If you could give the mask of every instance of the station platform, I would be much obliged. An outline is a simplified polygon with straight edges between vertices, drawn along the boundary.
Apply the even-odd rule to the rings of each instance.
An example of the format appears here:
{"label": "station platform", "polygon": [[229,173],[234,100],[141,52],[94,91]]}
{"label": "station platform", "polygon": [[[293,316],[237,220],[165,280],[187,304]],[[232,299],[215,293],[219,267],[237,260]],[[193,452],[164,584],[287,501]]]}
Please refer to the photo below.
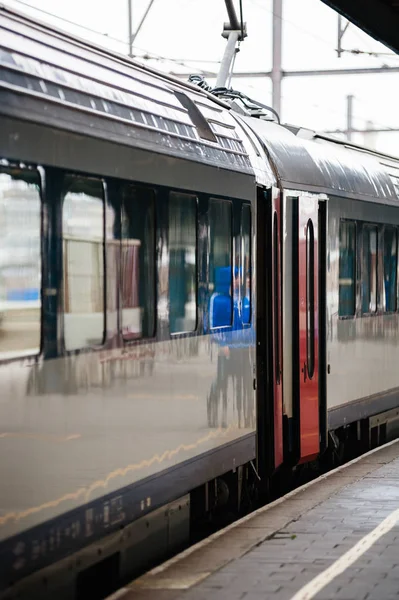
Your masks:
{"label": "station platform", "polygon": [[309,600],[313,598],[317,600],[382,600],[399,599],[399,440],[395,440],[311,482],[236,522],[142,576],[112,595],[108,600],[229,600]]}

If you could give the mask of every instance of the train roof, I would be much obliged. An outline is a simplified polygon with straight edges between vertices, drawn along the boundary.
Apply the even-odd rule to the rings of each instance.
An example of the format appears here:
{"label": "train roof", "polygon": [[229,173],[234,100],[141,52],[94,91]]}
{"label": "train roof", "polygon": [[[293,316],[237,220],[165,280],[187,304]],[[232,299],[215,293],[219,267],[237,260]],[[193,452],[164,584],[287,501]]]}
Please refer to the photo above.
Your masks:
{"label": "train roof", "polygon": [[251,159],[243,140],[245,136],[224,103],[210,97],[201,89],[148,69],[129,58],[81,41],[52,27],[45,25],[0,5],[0,112],[4,115],[106,139],[116,142],[240,172],[253,174]]}
{"label": "train roof", "polygon": [[274,167],[279,182],[286,188],[311,191],[320,193],[335,194],[366,200],[379,200],[384,203],[398,205],[399,199],[399,161],[395,159],[362,148],[340,143],[336,140],[299,128],[284,127],[271,122],[244,116],[242,118],[261,142]]}
{"label": "train roof", "polygon": [[227,104],[199,88],[148,68],[127,57],[85,42],[0,5],[0,112],[5,116],[118,143],[122,145],[180,158],[254,176],[259,184],[270,186],[277,181],[286,188],[333,194],[397,205],[399,200],[399,160],[308,131],[234,113]]}

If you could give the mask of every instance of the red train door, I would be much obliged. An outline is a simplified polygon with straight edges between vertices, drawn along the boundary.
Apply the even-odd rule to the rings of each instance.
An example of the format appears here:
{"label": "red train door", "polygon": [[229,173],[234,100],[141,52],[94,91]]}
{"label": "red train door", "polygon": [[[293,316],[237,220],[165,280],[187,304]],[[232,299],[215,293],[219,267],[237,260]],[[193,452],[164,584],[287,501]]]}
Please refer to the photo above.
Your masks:
{"label": "red train door", "polygon": [[304,462],[316,457],[319,452],[320,442],[319,405],[319,364],[318,355],[319,329],[318,308],[319,303],[318,270],[318,199],[307,196],[302,196],[298,198],[297,219],[297,291],[298,307],[297,324],[298,330],[297,345],[298,361],[294,361],[298,370],[299,382],[298,389],[299,399],[299,406],[300,462]]}

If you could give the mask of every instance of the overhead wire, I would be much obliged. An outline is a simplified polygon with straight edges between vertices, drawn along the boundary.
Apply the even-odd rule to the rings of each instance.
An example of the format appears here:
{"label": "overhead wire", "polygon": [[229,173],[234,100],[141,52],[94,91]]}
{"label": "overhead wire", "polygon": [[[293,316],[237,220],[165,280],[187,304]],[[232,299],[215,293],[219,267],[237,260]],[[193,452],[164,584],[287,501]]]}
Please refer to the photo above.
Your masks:
{"label": "overhead wire", "polygon": [[128,41],[117,38],[106,33],[104,33],[61,16],[54,13],[35,6],[21,0],[8,0],[9,2],[14,3],[20,4],[38,12],[42,13],[74,26],[78,27],[82,29],[101,36],[105,37],[109,39],[128,46]]}
{"label": "overhead wire", "polygon": [[[380,57],[386,57],[392,59],[398,59],[399,55],[392,52],[388,52],[376,51],[372,48],[370,36],[364,32],[359,29],[355,24],[351,24],[350,32],[358,39],[360,43],[366,45],[369,51],[358,50],[360,49],[349,50],[347,51],[360,55],[365,54],[370,56],[379,60]],[[378,44],[381,46],[384,44]],[[343,51],[346,52],[345,48]]]}
{"label": "overhead wire", "polygon": [[287,23],[291,25],[296,29],[300,31],[317,40],[327,46],[331,49],[331,44],[325,39],[311,31],[301,26],[287,18],[274,13],[273,9],[268,8],[262,3],[258,2],[258,0],[247,0],[252,4],[256,6],[260,9],[264,11],[279,19],[283,22]]}
{"label": "overhead wire", "polygon": [[[120,43],[127,47],[129,44],[127,40],[124,40],[81,24],[46,10],[40,8],[28,3],[23,0],[7,0],[11,3],[16,3],[66,23],[107,39]],[[192,68],[185,63],[190,62],[215,62],[217,65],[221,61],[208,61],[197,59],[192,60],[186,59],[183,60],[170,57],[163,56],[135,45],[134,48],[144,54],[144,56],[138,54],[134,54],[134,58],[142,58],[145,60],[165,61],[174,63],[189,69]]]}
{"label": "overhead wire", "polygon": [[[331,44],[324,38],[290,20],[285,17],[276,14],[273,10],[268,8],[261,3],[257,0],[247,0],[252,4],[262,10],[289,24],[299,31],[301,31],[307,35],[317,40],[327,46],[331,49]],[[361,51],[356,51],[344,50],[344,52],[351,52],[357,54],[370,54],[370,56],[374,56],[378,57],[380,55],[387,56],[390,58],[399,58],[397,54],[386,52],[388,53],[376,52],[372,51],[369,53]],[[356,26],[352,26],[355,28],[352,31],[356,34],[359,39],[361,33]],[[370,48],[370,40],[363,40]]]}

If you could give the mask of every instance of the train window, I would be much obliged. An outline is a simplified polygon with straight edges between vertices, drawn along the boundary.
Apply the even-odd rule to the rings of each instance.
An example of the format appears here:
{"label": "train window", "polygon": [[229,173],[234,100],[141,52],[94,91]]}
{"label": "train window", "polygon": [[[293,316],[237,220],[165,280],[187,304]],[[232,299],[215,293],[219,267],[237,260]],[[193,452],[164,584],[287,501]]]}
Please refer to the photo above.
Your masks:
{"label": "train window", "polygon": [[119,214],[116,209],[113,194],[107,193],[107,202],[105,206],[105,241],[106,245],[105,250],[106,254],[105,256],[106,278],[105,284],[106,290],[106,335],[107,339],[114,339],[118,334],[118,302],[119,298],[118,294],[120,286],[119,278],[120,270],[120,250],[121,244],[119,235],[120,227],[118,216]]}
{"label": "train window", "polygon": [[210,326],[212,328],[231,325],[232,321],[232,206],[231,202],[221,200],[211,199],[209,203],[210,254],[209,259]]}
{"label": "train window", "polygon": [[196,244],[197,200],[194,196],[172,192],[169,199],[169,303],[170,333],[195,331],[197,323],[197,309],[196,268]]}
{"label": "train window", "polygon": [[378,232],[377,227],[367,226],[363,226],[363,262],[362,285],[362,313],[374,313],[377,309],[377,256]]}
{"label": "train window", "polygon": [[121,276],[122,286],[122,328],[124,339],[129,340],[144,337],[152,337],[155,332],[155,301],[156,297],[155,288],[155,194],[153,190],[133,185],[125,185],[122,192],[122,226],[121,230],[122,244]]}
{"label": "train window", "polygon": [[315,275],[314,266],[314,232],[312,220],[309,220],[307,225],[306,234],[306,286],[307,308],[307,369],[310,380],[314,376],[315,360],[314,344],[315,332],[315,316],[314,279]]}
{"label": "train window", "polygon": [[242,313],[242,322],[247,325],[251,320],[251,209],[250,205],[246,204],[242,206],[241,221],[241,291]]}
{"label": "train window", "polygon": [[102,343],[104,339],[104,327],[105,323],[104,308],[104,219],[105,215],[103,182],[97,179],[69,175],[65,177],[63,191],[63,278],[64,300],[64,341],[66,350],[73,350]]}
{"label": "train window", "polygon": [[274,330],[275,371],[276,384],[280,384],[280,373],[281,369],[280,364],[280,342],[279,319],[279,246],[278,221],[277,212],[274,212],[273,221],[273,297],[273,308]]}
{"label": "train window", "polygon": [[41,315],[41,210],[40,177],[36,170],[0,167],[0,336],[0,359],[37,353],[40,349]]}
{"label": "train window", "polygon": [[384,233],[384,281],[385,303],[385,308],[387,312],[394,312],[397,308],[397,292],[396,294],[397,286],[397,230],[392,227],[386,227]]}
{"label": "train window", "polygon": [[339,246],[339,316],[344,317],[355,315],[356,305],[356,222],[342,221],[340,225]]}

